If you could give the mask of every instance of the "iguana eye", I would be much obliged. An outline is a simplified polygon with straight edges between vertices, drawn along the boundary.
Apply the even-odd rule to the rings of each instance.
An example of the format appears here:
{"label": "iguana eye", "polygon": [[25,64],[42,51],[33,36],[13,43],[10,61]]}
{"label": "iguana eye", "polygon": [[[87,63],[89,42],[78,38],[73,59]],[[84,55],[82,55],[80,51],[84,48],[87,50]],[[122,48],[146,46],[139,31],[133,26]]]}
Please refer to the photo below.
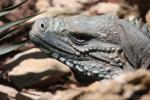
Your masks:
{"label": "iguana eye", "polygon": [[82,34],[74,34],[70,36],[70,40],[71,39],[73,43],[80,45],[84,45],[85,44],[92,39],[92,37],[88,35]]}

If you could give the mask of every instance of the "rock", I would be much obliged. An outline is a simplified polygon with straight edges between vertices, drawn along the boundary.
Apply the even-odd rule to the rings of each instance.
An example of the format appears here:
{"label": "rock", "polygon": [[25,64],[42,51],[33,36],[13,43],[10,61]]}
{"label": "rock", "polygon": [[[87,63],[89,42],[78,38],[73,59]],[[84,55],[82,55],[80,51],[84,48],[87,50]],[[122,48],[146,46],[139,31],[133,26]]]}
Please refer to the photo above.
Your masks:
{"label": "rock", "polygon": [[15,100],[50,100],[53,96],[53,94],[49,92],[43,92],[36,90],[26,90],[24,91],[23,91],[17,94],[15,98]]}
{"label": "rock", "polygon": [[150,90],[149,93],[141,97],[141,100],[150,100]]}
{"label": "rock", "polygon": [[[93,6],[88,10],[85,12],[83,13],[90,15],[95,15],[108,14],[117,15],[117,11],[119,10],[119,5],[114,3],[98,3],[98,4]],[[112,8],[113,8],[113,9],[112,10]]]}
{"label": "rock", "polygon": [[92,84],[87,87],[79,87],[75,89],[71,89],[63,91],[58,91],[49,99],[47,100],[56,100],[57,97],[57,100],[94,100],[131,100],[149,100],[150,96],[149,97],[150,91],[150,72],[144,69],[140,69],[140,70],[133,72],[129,72],[125,73],[120,76],[119,75],[116,79],[110,80],[105,80],[100,82],[96,82]]}
{"label": "rock", "polygon": [[50,92],[46,92],[42,94],[38,100],[50,100],[53,96]]}
{"label": "rock", "polygon": [[[36,16],[27,22],[32,22],[38,19],[45,17],[50,17],[63,16],[63,17],[75,15],[79,14],[86,15],[98,15],[108,13],[116,15],[118,8],[119,10],[119,5],[116,3],[106,3],[109,0],[68,0],[70,1],[66,0],[52,0],[51,2],[47,0],[38,0],[36,4],[36,7],[38,11],[47,11],[41,14]],[[115,0],[112,0],[112,2],[115,2]],[[105,1],[105,3],[101,3],[103,2],[101,1]]]}
{"label": "rock", "polygon": [[6,61],[8,62],[5,62],[5,66],[2,68],[7,69],[11,69],[15,67],[16,66],[17,66],[23,61],[27,59],[32,58],[37,59],[48,58],[48,57],[45,53],[41,52],[41,50],[37,48],[34,48],[30,49],[21,53],[19,53],[12,58],[12,59]]}
{"label": "rock", "polygon": [[34,91],[36,90],[32,91],[27,91],[18,93],[15,98],[17,100],[38,100],[44,92]]}
{"label": "rock", "polygon": [[133,15],[139,17],[143,19],[144,22],[145,20],[145,16],[148,11],[150,8],[150,0],[121,0],[119,12],[118,10],[118,16],[122,18],[125,18],[131,15]]}
{"label": "rock", "polygon": [[150,85],[150,72],[148,70],[144,69],[140,69],[134,72],[127,72],[123,74],[118,78],[115,80],[119,80],[117,81],[121,82],[125,84],[126,83],[134,84],[132,85],[143,84],[145,86]]}
{"label": "rock", "polygon": [[49,2],[51,1],[45,0],[37,0],[36,4],[35,2],[36,8],[39,12],[45,11],[49,6],[50,8],[50,3]]}
{"label": "rock", "polygon": [[[38,54],[34,52],[39,52],[39,49],[32,49],[28,51],[26,51],[15,56],[13,59],[19,59],[20,61],[19,63],[17,60],[13,60],[15,64],[15,61],[18,62],[16,66],[8,73],[8,75],[12,81],[18,88],[28,87],[32,86],[33,87],[39,86],[37,87],[43,87],[51,83],[54,83],[61,79],[64,76],[69,74],[70,73],[70,69],[68,67],[54,59],[48,58],[40,58],[36,59],[36,58],[34,54]],[[19,58],[24,58],[23,56],[26,56],[26,58],[28,54],[28,58],[20,60]],[[31,57],[35,57],[35,58],[29,58]],[[21,55],[23,55],[22,56],[18,56]],[[10,63],[13,64],[13,62]],[[10,65],[9,63],[8,65]]]}
{"label": "rock", "polygon": [[84,93],[82,88],[80,89],[70,89],[63,92],[62,91],[58,91],[55,96],[54,96],[49,100],[53,100],[57,97],[58,100],[72,100],[77,97],[83,93]]}
{"label": "rock", "polygon": [[0,100],[14,100],[14,99],[16,96],[18,92],[17,90],[11,87],[10,87],[3,85],[0,84]]}
{"label": "rock", "polygon": [[[124,100],[123,98],[117,95],[113,94],[106,94],[108,95],[98,93],[96,92],[92,93],[87,93],[84,95],[78,98],[77,100]],[[87,98],[88,98],[89,99],[87,99]],[[73,99],[72,98],[72,100],[73,100]]]}

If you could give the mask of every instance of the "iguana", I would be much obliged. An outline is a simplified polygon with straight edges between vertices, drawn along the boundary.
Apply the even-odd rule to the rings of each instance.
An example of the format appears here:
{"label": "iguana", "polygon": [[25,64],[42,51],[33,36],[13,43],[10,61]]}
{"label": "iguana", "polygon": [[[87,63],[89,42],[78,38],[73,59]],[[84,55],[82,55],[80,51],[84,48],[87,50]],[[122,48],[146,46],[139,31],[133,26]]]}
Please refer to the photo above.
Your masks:
{"label": "iguana", "polygon": [[79,81],[84,82],[94,82],[92,81],[107,79],[112,78],[125,71],[132,71],[139,68],[143,68],[150,69],[150,34],[146,24],[142,25],[136,21],[128,21],[123,19],[119,19],[118,17],[110,15],[92,16],[77,15],[72,17],[62,18],[54,18],[48,17],[40,19],[34,23],[29,35],[32,41],[40,48],[54,58],[69,66],[72,70],[75,76]]}

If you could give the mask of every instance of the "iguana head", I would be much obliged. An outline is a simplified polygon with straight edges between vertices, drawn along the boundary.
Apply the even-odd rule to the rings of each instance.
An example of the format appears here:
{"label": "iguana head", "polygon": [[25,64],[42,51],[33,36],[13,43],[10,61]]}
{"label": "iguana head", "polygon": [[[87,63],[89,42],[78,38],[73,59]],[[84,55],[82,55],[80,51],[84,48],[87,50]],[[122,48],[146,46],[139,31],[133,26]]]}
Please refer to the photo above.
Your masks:
{"label": "iguana head", "polygon": [[49,17],[41,19],[35,22],[30,33],[30,37],[33,42],[45,52],[52,56],[54,58],[69,66],[73,71],[75,76],[81,81],[88,81],[93,82],[91,81],[106,79],[111,78],[115,76],[123,71],[128,68],[132,69],[130,62],[127,58],[121,45],[120,44],[121,42],[119,34],[123,32],[122,27],[117,23],[119,18],[108,15],[104,15],[102,16],[97,16],[93,17],[87,16],[76,16],[62,19],[54,18],[49,18]]}

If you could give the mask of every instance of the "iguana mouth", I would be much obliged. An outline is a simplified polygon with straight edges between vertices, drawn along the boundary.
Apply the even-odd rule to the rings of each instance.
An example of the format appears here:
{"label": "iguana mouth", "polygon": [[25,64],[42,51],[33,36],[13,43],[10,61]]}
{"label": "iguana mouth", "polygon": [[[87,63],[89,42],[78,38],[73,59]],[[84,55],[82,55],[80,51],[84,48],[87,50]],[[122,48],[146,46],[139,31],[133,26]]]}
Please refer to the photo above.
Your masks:
{"label": "iguana mouth", "polygon": [[[75,52],[74,54],[66,51],[62,49],[52,45],[41,38],[39,38],[39,37],[34,35],[34,37],[38,39],[39,40],[38,43],[40,40],[39,46],[45,46],[43,47],[39,48],[43,50],[43,51],[48,53],[48,55],[49,53],[51,57],[52,56],[54,58],[59,60],[59,56],[56,55],[60,55],[60,57],[64,57],[64,56],[68,55],[70,59],[77,60],[91,60],[89,59],[84,56],[84,59],[80,54],[80,58],[77,50],[76,54]],[[42,44],[44,45],[41,45]]]}
{"label": "iguana mouth", "polygon": [[[123,62],[121,62],[119,53],[120,54],[122,53],[123,56],[123,52],[122,49],[118,48],[111,46],[113,47],[109,47],[105,48],[107,47],[98,48],[92,49],[94,48],[83,50],[81,50],[76,47],[72,45],[68,42],[66,43],[77,52],[73,53],[71,53],[64,50],[58,47],[54,46],[50,43],[46,41],[42,38],[40,38],[37,36],[33,34],[32,33],[33,37],[34,37],[39,41],[37,42],[41,41],[39,42],[41,43],[37,44],[45,47],[41,47],[41,49],[49,54],[53,57],[57,59],[59,58],[55,55],[57,54],[61,56],[62,57],[66,57],[64,56],[68,55],[68,59],[70,59],[80,61],[86,61],[94,59],[102,62],[103,63],[109,64],[113,66],[123,67],[121,66],[123,66]],[[96,56],[99,55],[98,57]],[[44,45],[41,45],[42,44]]]}

